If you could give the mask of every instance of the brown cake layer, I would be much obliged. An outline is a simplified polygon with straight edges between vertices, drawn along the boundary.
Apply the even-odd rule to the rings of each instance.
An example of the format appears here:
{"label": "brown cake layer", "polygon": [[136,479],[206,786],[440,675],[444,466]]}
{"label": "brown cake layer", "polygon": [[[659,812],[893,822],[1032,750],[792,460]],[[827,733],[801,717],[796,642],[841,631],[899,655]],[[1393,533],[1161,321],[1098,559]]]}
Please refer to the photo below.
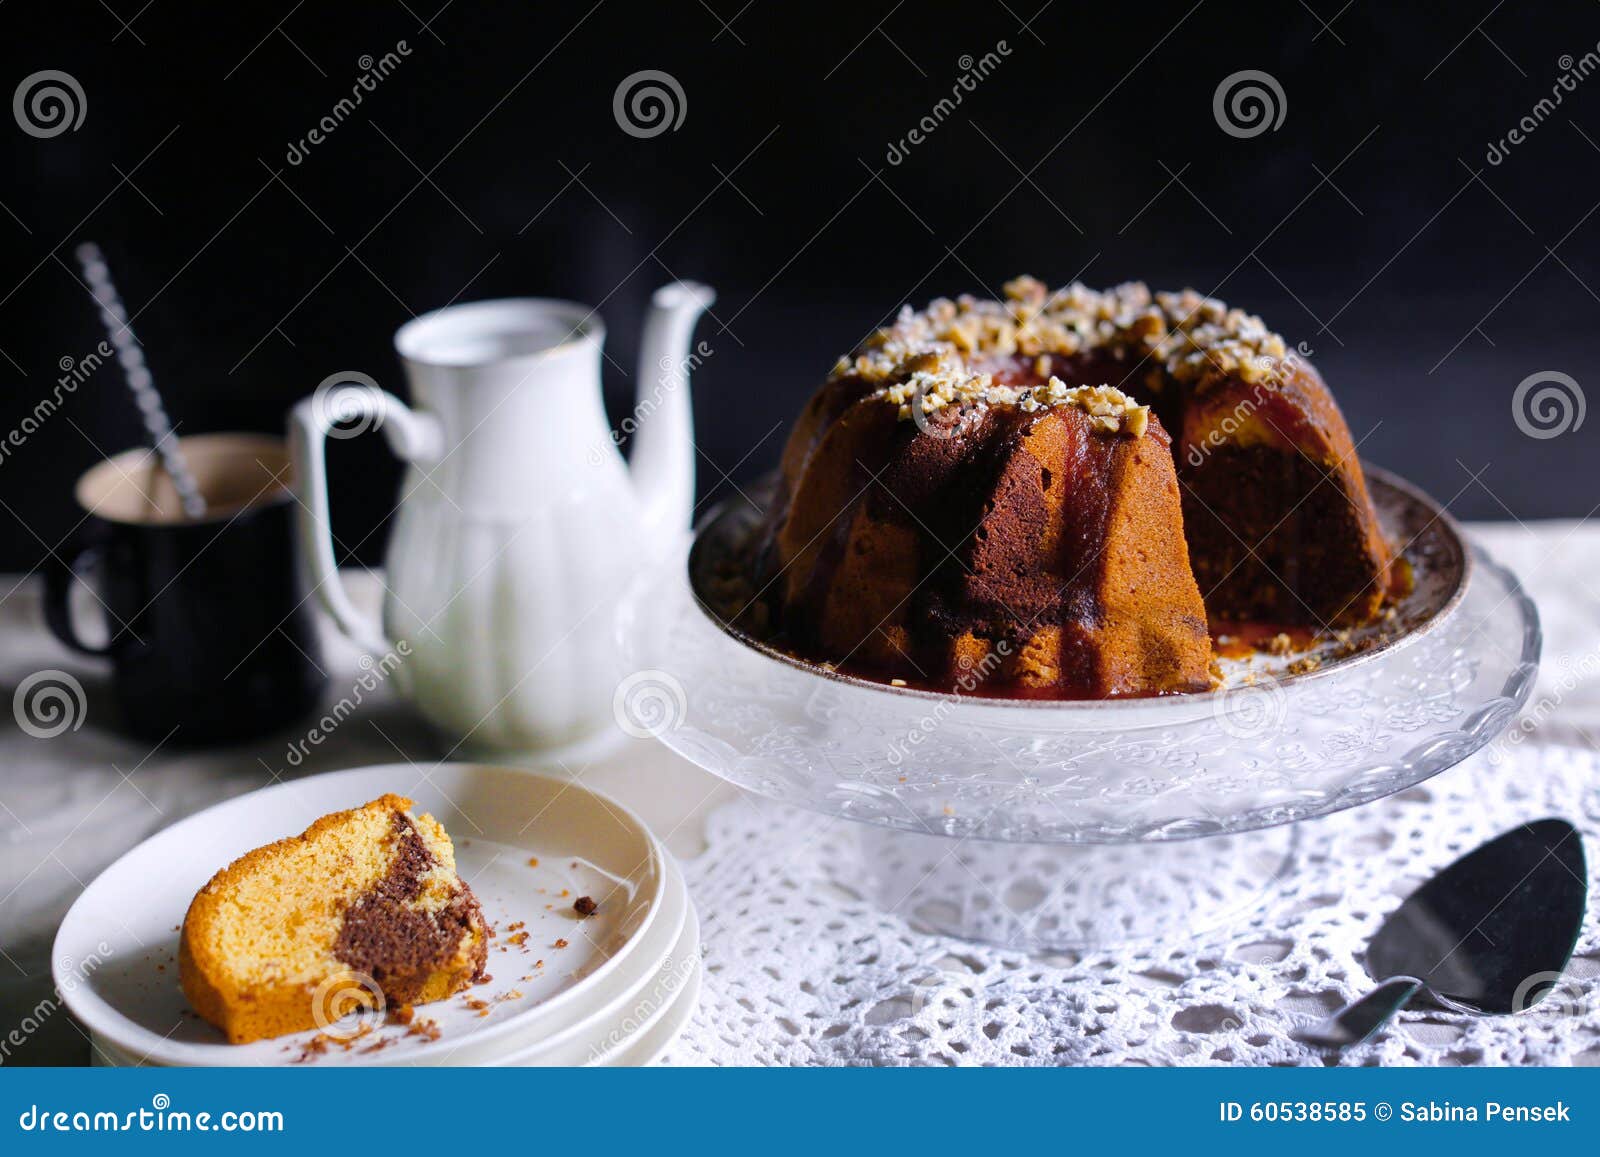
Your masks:
{"label": "brown cake layer", "polygon": [[[417,1002],[430,977],[451,962],[462,943],[470,941],[473,930],[484,925],[480,904],[465,883],[443,906],[431,910],[418,906],[423,894],[426,874],[438,867],[411,818],[402,811],[392,814],[397,847],[386,874],[375,886],[357,896],[345,909],[333,953],[343,963],[376,979],[390,1003],[407,1004]],[[471,959],[474,974],[480,974],[487,960],[487,941],[477,937]]]}
{"label": "brown cake layer", "polygon": [[[998,693],[1104,698],[1202,689],[1209,685],[1207,618],[1253,619],[1328,629],[1371,620],[1388,592],[1390,563],[1346,424],[1320,377],[1256,319],[1194,294],[1152,295],[1140,285],[1100,294],[1075,286],[1054,294],[1026,278],[1008,286],[1008,302],[938,302],[879,331],[840,365],[803,410],[785,449],[760,575],[786,642],[809,658],[908,683]],[[1083,389],[1105,383],[1128,392],[1125,423]]]}

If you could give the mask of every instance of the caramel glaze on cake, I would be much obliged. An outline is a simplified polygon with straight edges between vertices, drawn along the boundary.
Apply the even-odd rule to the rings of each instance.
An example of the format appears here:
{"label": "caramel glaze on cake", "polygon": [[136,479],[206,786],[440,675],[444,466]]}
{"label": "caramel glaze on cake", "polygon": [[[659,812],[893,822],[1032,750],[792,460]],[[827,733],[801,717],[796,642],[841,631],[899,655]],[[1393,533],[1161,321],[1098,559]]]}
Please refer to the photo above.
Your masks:
{"label": "caramel glaze on cake", "polygon": [[1317,373],[1256,318],[1194,293],[1153,294],[1137,283],[1100,294],[1076,285],[1054,292],[1024,277],[1009,284],[1005,303],[964,298],[904,312],[839,363],[801,415],[785,450],[758,575],[783,640],[799,654],[880,677],[960,690],[1070,698],[1145,695],[1204,689],[1211,685],[1208,620],[1333,629],[1372,621],[1393,589],[1391,553],[1380,532],[1347,426]]}

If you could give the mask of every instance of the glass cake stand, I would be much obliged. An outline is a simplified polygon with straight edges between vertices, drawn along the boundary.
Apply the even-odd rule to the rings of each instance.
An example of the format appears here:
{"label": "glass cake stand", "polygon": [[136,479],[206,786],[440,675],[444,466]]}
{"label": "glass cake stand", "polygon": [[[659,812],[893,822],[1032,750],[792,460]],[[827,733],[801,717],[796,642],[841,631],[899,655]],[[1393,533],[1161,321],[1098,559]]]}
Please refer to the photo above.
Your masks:
{"label": "glass cake stand", "polygon": [[936,932],[1029,948],[1092,947],[1213,926],[1251,908],[1291,863],[1299,822],[1378,800],[1434,776],[1484,747],[1510,723],[1530,695],[1542,646],[1537,611],[1512,572],[1461,540],[1455,526],[1429,499],[1375,470],[1385,494],[1400,493],[1409,512],[1397,523],[1393,502],[1378,502],[1387,530],[1401,529],[1421,502],[1471,563],[1431,618],[1408,626],[1404,638],[1304,678],[1230,677],[1219,690],[1193,695],[1093,703],[1018,703],[910,690],[846,678],[754,648],[705,612],[683,574],[624,606],[620,638],[635,674],[617,705],[676,752],[714,774],[769,799],[855,822],[860,862],[839,866],[838,882]]}

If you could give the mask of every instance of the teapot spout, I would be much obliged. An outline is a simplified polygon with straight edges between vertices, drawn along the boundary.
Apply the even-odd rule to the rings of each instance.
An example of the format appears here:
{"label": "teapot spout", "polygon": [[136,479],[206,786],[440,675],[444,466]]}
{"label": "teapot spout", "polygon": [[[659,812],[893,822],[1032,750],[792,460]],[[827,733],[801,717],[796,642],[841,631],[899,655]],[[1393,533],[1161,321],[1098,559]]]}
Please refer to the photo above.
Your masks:
{"label": "teapot spout", "polygon": [[654,294],[644,329],[635,413],[636,424],[631,459],[632,476],[647,530],[659,535],[676,536],[690,528],[695,492],[695,455],[689,376],[710,352],[690,345],[697,318],[715,301],[715,292],[700,283],[680,281],[659,288]]}

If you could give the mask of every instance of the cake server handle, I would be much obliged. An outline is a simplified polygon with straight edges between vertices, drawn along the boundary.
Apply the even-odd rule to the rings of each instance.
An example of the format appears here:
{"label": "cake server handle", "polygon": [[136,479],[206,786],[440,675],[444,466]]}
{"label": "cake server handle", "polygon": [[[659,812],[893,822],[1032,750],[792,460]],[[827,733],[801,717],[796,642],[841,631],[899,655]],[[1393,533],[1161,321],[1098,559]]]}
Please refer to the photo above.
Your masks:
{"label": "cake server handle", "polygon": [[1370,992],[1327,1018],[1296,1033],[1298,1039],[1313,1046],[1337,1050],[1361,1043],[1376,1033],[1423,987],[1423,982],[1417,978],[1401,976],[1385,980]]}

